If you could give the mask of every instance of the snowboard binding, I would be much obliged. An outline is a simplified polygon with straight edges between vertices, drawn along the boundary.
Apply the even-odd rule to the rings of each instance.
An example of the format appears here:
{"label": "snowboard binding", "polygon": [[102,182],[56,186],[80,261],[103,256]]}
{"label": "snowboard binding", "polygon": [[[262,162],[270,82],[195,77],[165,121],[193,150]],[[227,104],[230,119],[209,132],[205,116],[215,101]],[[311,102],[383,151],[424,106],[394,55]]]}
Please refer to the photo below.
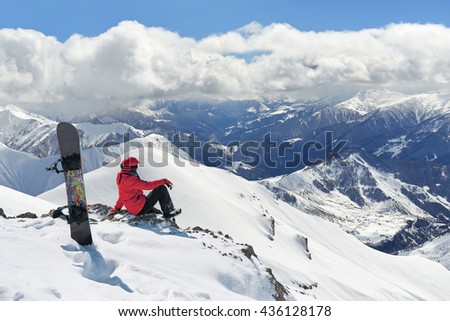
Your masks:
{"label": "snowboard binding", "polygon": [[58,164],[62,162],[62,161],[63,160],[59,159],[54,162],[48,167],[46,167],[47,172],[48,171],[52,171],[58,174],[64,172],[64,170],[58,168]]}

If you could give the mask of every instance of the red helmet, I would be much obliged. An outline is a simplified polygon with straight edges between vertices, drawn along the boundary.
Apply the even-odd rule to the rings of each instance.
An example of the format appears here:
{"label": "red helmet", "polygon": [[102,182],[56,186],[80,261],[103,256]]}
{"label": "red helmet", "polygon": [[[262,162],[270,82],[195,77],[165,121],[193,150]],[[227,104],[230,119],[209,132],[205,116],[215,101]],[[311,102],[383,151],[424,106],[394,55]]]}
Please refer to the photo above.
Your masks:
{"label": "red helmet", "polygon": [[122,168],[126,168],[137,167],[139,163],[139,161],[134,157],[130,157],[123,160],[120,165]]}

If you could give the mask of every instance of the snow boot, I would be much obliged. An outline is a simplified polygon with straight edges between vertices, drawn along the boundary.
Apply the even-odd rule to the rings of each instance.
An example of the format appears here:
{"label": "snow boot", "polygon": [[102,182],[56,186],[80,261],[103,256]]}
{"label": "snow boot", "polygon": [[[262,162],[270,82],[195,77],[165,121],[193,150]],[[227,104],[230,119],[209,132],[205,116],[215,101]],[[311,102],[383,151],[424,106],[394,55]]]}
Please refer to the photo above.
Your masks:
{"label": "snow boot", "polygon": [[179,208],[177,209],[173,209],[168,213],[164,213],[164,215],[163,215],[165,219],[169,219],[178,215],[181,214],[182,210]]}

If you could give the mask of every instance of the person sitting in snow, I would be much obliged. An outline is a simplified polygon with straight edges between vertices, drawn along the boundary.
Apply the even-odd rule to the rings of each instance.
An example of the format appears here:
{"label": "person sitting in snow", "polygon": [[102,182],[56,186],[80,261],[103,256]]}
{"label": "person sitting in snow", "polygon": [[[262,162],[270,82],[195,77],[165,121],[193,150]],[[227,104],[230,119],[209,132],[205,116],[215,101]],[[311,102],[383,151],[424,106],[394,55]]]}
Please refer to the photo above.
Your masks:
{"label": "person sitting in snow", "polygon": [[[135,157],[130,157],[123,160],[120,165],[122,170],[117,174],[116,181],[119,193],[119,197],[114,207],[110,210],[108,214],[117,213],[124,205],[130,214],[137,215],[155,212],[154,205],[159,202],[164,218],[171,218],[181,213],[181,209],[176,209],[174,206],[168,191],[167,187],[171,189],[173,185],[171,181],[165,178],[152,181],[142,181],[137,173],[139,162]],[[146,196],[144,195],[143,190],[153,190]]]}

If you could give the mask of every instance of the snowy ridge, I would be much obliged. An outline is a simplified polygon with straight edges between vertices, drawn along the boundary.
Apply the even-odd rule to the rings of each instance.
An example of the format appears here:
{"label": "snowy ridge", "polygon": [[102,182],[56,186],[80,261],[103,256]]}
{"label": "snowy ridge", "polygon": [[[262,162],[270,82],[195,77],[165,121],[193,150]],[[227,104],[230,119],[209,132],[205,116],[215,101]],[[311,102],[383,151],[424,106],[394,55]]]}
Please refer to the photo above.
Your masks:
{"label": "snowy ridge", "polygon": [[374,111],[375,110],[381,108],[388,108],[393,105],[404,101],[409,98],[402,94],[393,92],[386,90],[365,90],[359,92],[353,97],[343,102],[336,105],[336,108],[344,108],[352,110],[357,112],[362,115],[364,115]]}
{"label": "snowy ridge", "polygon": [[129,125],[121,123],[101,124],[83,123],[79,123],[74,125],[81,134],[81,139],[80,143],[84,148],[89,147],[97,146],[101,146],[105,143],[110,143],[115,141],[119,143],[124,141],[120,141],[126,133],[129,138],[141,137],[146,136],[146,131],[138,130]]}
{"label": "snowy ridge", "polygon": [[390,111],[391,110],[408,110],[412,111],[421,119],[425,116],[427,117],[450,112],[450,95],[447,93],[428,93],[412,95],[407,95],[387,90],[377,90],[372,89],[368,90],[364,90],[359,92],[353,97],[336,105],[335,108],[344,108],[358,112],[361,115],[365,115],[378,110]]}
{"label": "snowy ridge", "polygon": [[[16,106],[10,105],[4,107],[0,107],[0,142],[15,150],[23,151],[42,158],[58,154],[58,147],[56,133],[57,122],[24,110]],[[136,129],[130,125],[112,120],[111,122],[105,124],[84,122],[75,124],[80,134],[80,142],[83,149],[95,147],[101,147],[106,143],[116,142],[118,143],[122,142],[126,134],[128,139],[147,136],[148,131]]]}
{"label": "snowy ridge", "polygon": [[[172,193],[175,205],[183,208],[183,214],[176,220],[181,227],[197,226],[230,235],[235,242],[249,244],[253,247],[259,259],[264,266],[271,268],[276,278],[296,299],[345,300],[446,299],[450,298],[450,281],[450,272],[440,265],[424,259],[392,256],[370,249],[332,224],[314,216],[308,215],[276,199],[274,195],[260,184],[247,181],[226,171],[187,163],[185,167],[177,166],[174,159],[169,157],[168,167],[151,167],[147,165],[140,169],[140,176],[145,179],[170,178],[175,185]],[[118,167],[104,167],[89,173],[85,177],[89,203],[99,203],[113,205],[118,194],[114,182]],[[40,198],[57,203],[65,197],[64,186],[42,194]],[[153,154],[159,161],[163,157],[160,149],[154,148]],[[133,246],[129,243],[116,242],[114,247]],[[120,274],[118,268],[116,274],[123,281],[126,274]],[[106,228],[100,224],[92,228],[97,233],[97,227]],[[103,257],[106,261],[110,257],[102,252]],[[144,149],[142,154],[146,155],[149,151]],[[199,275],[196,271],[192,275]],[[138,151],[133,155],[138,156]]]}
{"label": "snowy ridge", "polygon": [[9,105],[5,107],[0,107],[0,141],[11,148],[22,151],[25,151],[41,157],[44,156],[51,155],[57,147],[55,137],[54,129],[57,123],[47,118],[26,111],[16,106]]}
{"label": "snowy ridge", "polygon": [[45,117],[42,116],[34,113],[28,112],[15,105],[8,105],[4,106],[0,106],[0,113],[9,113],[10,117],[14,117],[18,119],[25,120],[30,120],[40,122],[42,123],[50,121],[50,120]]}

